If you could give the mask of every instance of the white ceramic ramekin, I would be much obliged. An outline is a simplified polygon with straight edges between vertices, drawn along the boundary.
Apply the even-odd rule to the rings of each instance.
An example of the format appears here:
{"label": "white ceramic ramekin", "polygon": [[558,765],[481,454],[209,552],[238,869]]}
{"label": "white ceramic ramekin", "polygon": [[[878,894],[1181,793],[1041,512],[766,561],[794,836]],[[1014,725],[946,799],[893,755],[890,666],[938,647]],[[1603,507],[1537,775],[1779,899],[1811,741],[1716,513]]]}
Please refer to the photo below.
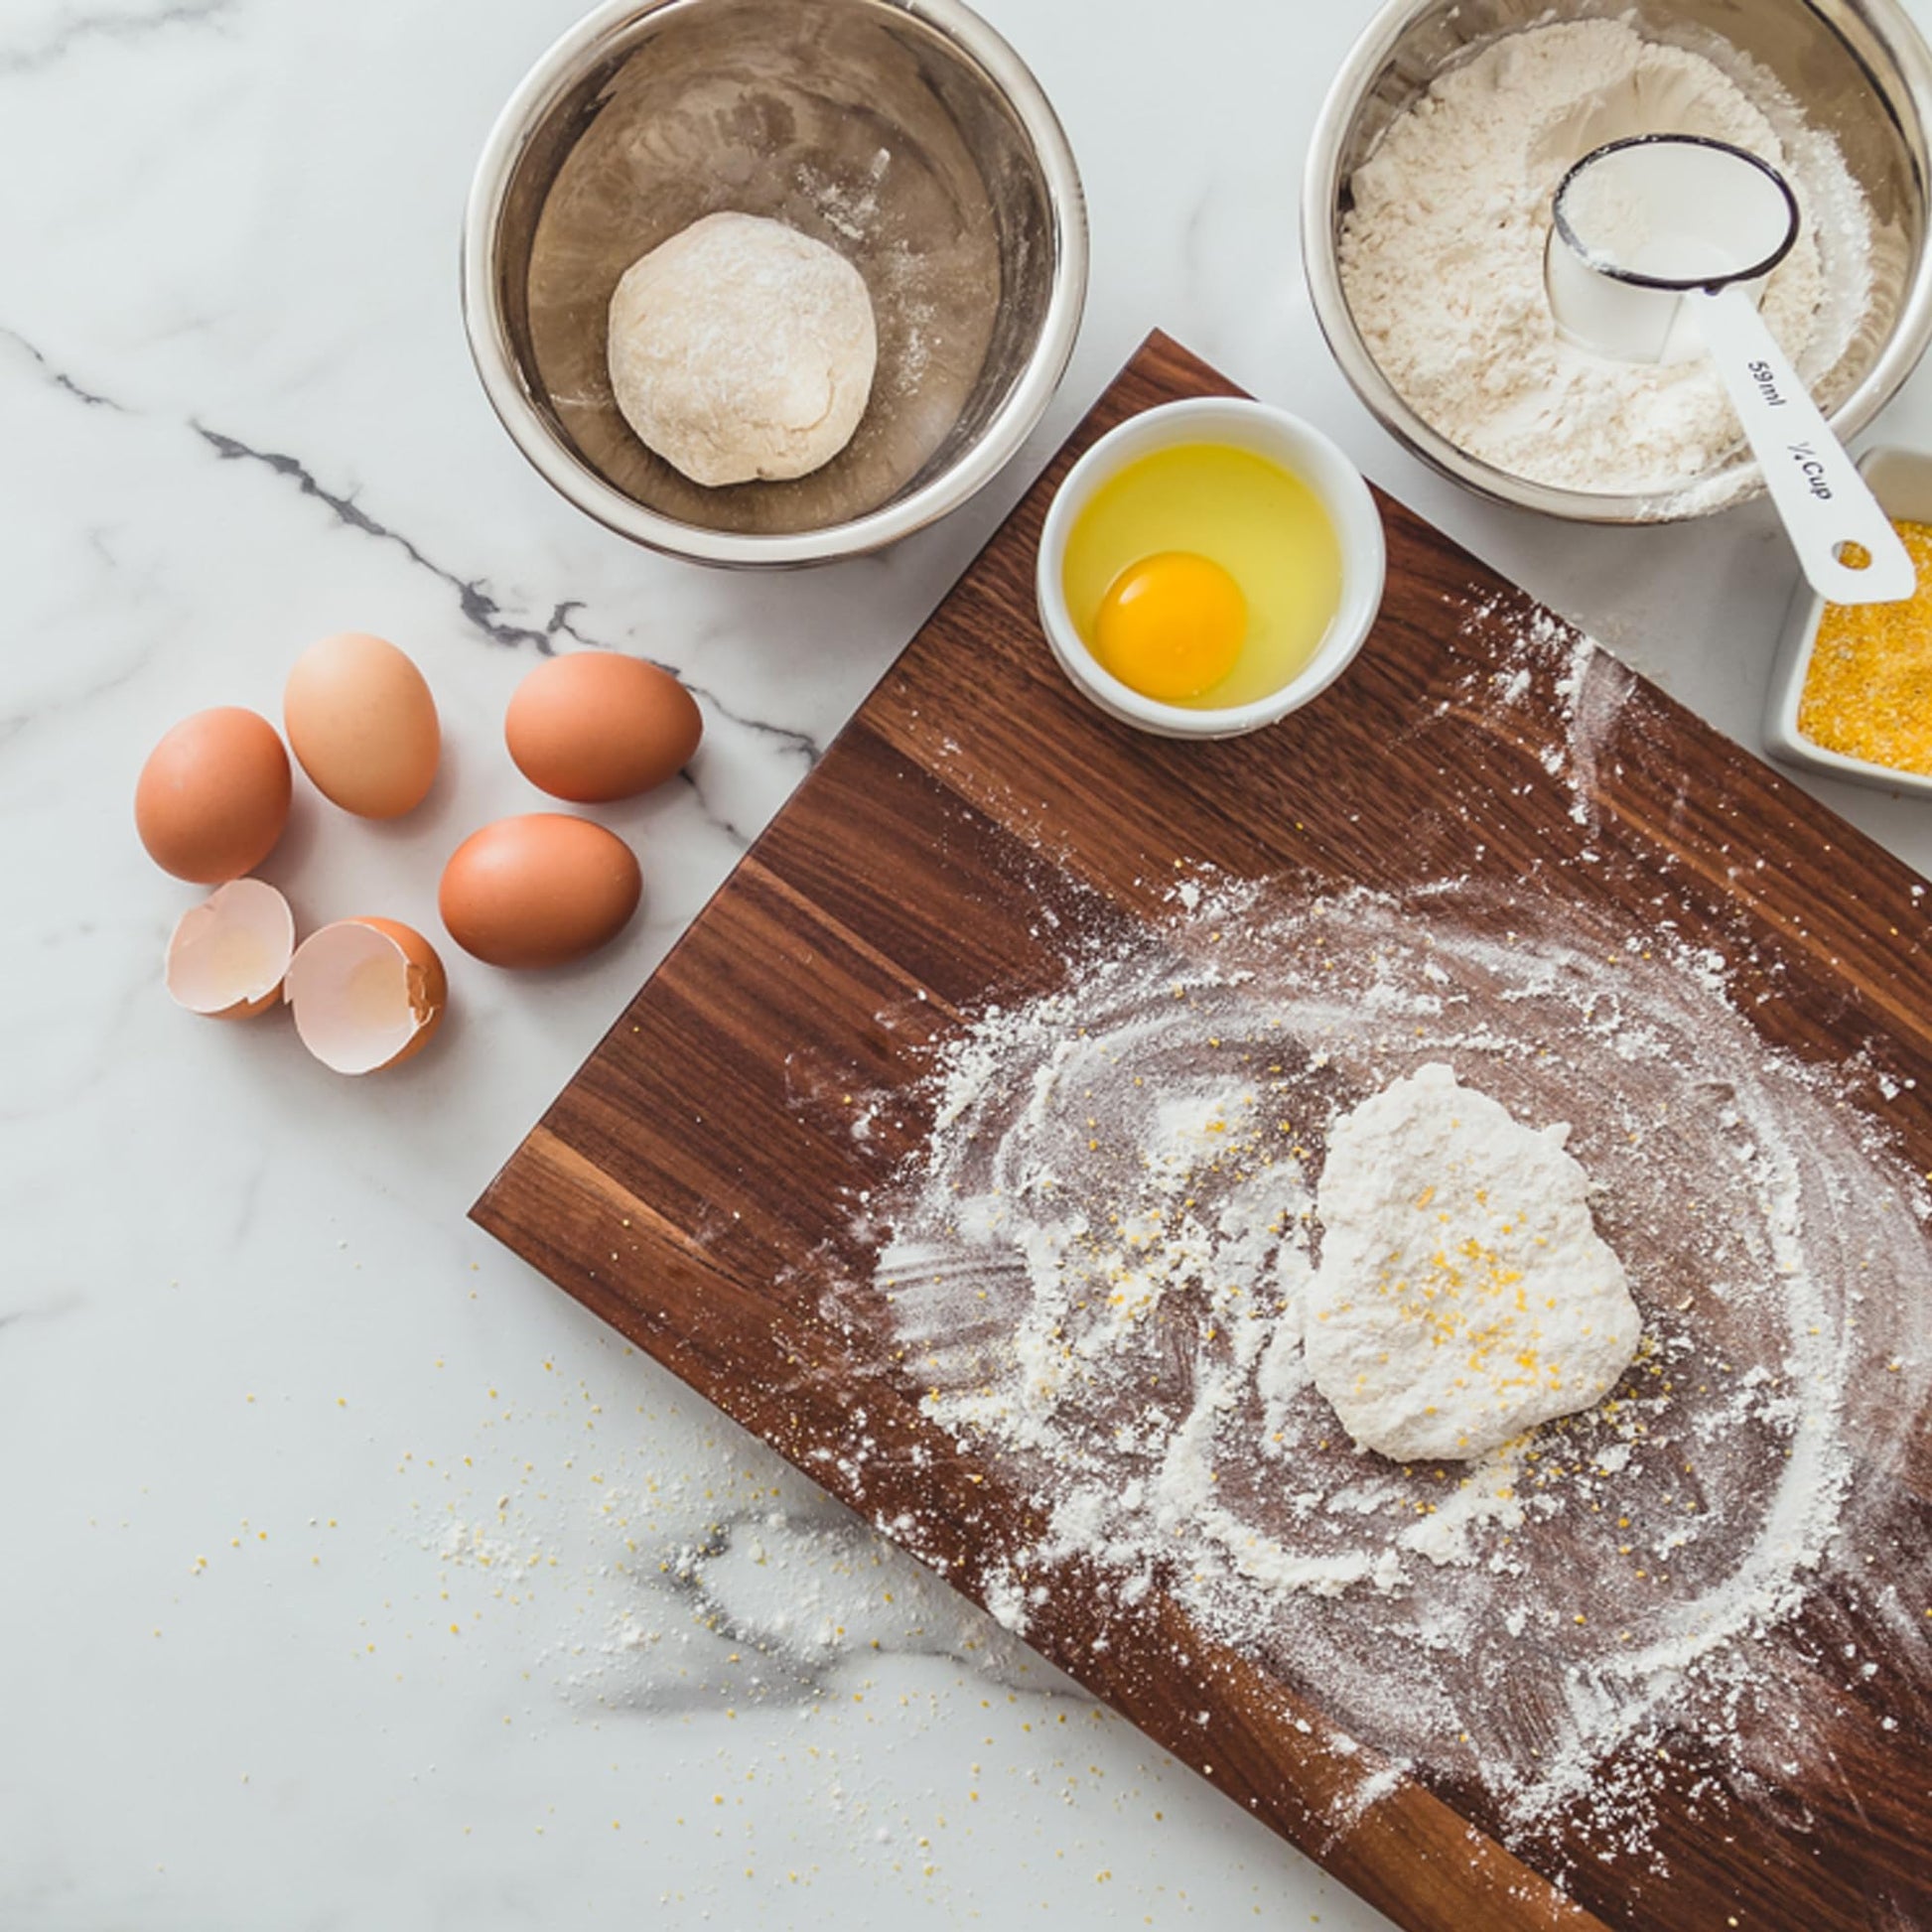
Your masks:
{"label": "white ceramic ramekin", "polygon": [[[1379,511],[1361,475],[1326,436],[1286,411],[1247,399],[1209,398],[1173,402],[1147,411],[1106,434],[1077,462],[1054,497],[1044,523],[1037,561],[1036,596],[1041,622],[1053,653],[1075,687],[1112,718],[1158,736],[1210,740],[1239,736],[1275,722],[1311,701],[1340,675],[1363,644],[1381,607],[1386,571],[1384,532]],[[1128,465],[1160,448],[1211,442],[1251,452],[1295,475],[1312,488],[1332,521],[1342,554],[1340,604],[1310,663],[1281,690],[1241,706],[1207,709],[1166,703],[1135,692],[1102,667],[1081,637],[1066,604],[1062,575],[1067,533],[1092,495]]]}
{"label": "white ceramic ramekin", "polygon": [[[1825,604],[1800,576],[1796,586],[1768,689],[1763,725],[1765,749],[1780,761],[1889,790],[1932,797],[1932,777],[1841,754],[1807,739],[1798,726],[1801,702]],[[1886,513],[1895,520],[1932,523],[1932,456],[1897,448],[1873,448],[1861,459],[1860,470]]]}

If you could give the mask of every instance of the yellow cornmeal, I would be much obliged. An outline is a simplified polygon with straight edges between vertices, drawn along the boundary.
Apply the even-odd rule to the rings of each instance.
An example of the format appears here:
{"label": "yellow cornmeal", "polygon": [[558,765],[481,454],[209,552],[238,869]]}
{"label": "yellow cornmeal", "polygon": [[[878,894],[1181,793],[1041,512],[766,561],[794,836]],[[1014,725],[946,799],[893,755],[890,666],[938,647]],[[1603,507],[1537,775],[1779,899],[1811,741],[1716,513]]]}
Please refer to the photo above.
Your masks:
{"label": "yellow cornmeal", "polygon": [[1918,589],[1908,602],[1851,607],[1828,605],[1823,612],[1800,702],[1798,725],[1803,736],[1824,749],[1900,770],[1932,774],[1932,526],[1900,520],[1895,525],[1918,571]]}

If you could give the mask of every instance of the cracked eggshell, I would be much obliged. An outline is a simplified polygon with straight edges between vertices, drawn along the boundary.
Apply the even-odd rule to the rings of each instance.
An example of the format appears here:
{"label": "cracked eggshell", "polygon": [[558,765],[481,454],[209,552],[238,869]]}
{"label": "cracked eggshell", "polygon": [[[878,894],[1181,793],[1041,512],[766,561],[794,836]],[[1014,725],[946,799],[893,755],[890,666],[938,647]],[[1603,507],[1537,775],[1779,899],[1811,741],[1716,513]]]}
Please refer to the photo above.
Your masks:
{"label": "cracked eggshell", "polygon": [[134,808],[137,832],[150,856],[163,870],[192,883],[214,886],[248,874],[268,856],[286,827],[293,785],[287,754],[274,727],[257,713],[238,707],[220,707],[194,714],[168,731],[145,762],[137,783]]}
{"label": "cracked eggshell", "polygon": [[297,950],[286,975],[285,993],[300,1037],[312,1054],[338,1073],[354,1075],[383,1070],[407,1060],[427,1044],[441,1023],[447,999],[447,979],[441,960],[428,940],[413,928],[381,917],[355,917],[333,922],[310,935]]}
{"label": "cracked eggshell", "polygon": [[345,632],[323,638],[302,654],[291,671],[284,691],[284,722],[291,748],[309,778],[336,805],[359,816],[387,820],[412,810],[430,791],[440,760],[440,726],[433,696],[417,665],[393,643],[365,633]]}
{"label": "cracked eggshell", "polygon": [[618,651],[591,649],[553,658],[531,671],[518,686],[505,713],[505,741],[512,759],[530,782],[559,798],[578,803],[610,802],[645,792],[665,782],[687,763],[698,749],[703,727],[698,705],[676,678],[654,665]]}
{"label": "cracked eggshell", "polygon": [[274,887],[254,878],[241,878],[222,886],[206,900],[185,912],[175,926],[166,954],[165,984],[176,1004],[191,1012],[219,1020],[256,1017],[278,1002],[295,948],[295,922],[287,900]]}
{"label": "cracked eggshell", "polygon": [[593,821],[565,814],[536,813],[499,820],[469,837],[446,864],[439,891],[439,911],[453,939],[469,953],[495,967],[530,969],[556,967],[586,956],[615,938],[634,914],[642,892],[641,872],[634,854],[619,836]]}

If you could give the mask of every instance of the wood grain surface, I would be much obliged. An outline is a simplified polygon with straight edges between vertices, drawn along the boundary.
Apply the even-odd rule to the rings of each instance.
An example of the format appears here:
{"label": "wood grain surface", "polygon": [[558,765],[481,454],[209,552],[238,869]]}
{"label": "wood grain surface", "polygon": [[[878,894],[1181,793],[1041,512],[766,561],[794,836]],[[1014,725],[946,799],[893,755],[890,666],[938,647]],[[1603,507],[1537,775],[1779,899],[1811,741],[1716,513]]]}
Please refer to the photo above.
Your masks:
{"label": "wood grain surface", "polygon": [[[1066,958],[1035,908],[1069,872],[1122,931],[1157,916],[1175,861],[1400,892],[1474,870],[1570,906],[1717,945],[1734,962],[1731,998],[1770,1043],[1833,1066],[1858,1053],[1885,1076],[1884,1128],[1920,1172],[1932,1171],[1932,1014],[1920,882],[1896,861],[1651,686],[1610,665],[1620,699],[1592,742],[1583,813],[1550,778],[1545,757],[1565,723],[1546,706],[1494,700],[1509,640],[1538,616],[1523,594],[1385,495],[1391,578],[1383,617],[1351,674],[1315,705],[1266,732],[1221,745],[1172,745],[1113,726],[1067,687],[1038,633],[1032,593],[1035,543],[1051,491],[1093,437],[1138,411],[1177,396],[1239,392],[1159,335],[1122,373],[477,1204],[482,1225],[968,1594],[1038,1532],[1037,1500],[928,1420],[887,1325],[826,1318],[826,1277],[867,1268],[848,1205],[883,1158],[814,1096],[841,1087],[908,1091],[966,1012],[1060,984]],[[1439,1932],[1556,1927],[1888,1929],[1932,1925],[1932,1679],[1924,1600],[1886,1626],[1820,1587],[1777,1665],[1795,1672],[1843,1638],[1877,1663],[1861,1693],[1820,1683],[1817,1735],[1794,1740],[1787,1786],[1746,1792],[1707,1753],[1663,1754],[1661,1810],[1646,1858],[1603,1860],[1584,1817],[1517,1856],[1481,1790],[1423,1770],[1364,1810],[1350,1800],[1375,1752],[1338,1758],[1321,1691],[1213,1641],[1159,1591],[1127,1609],[1066,1566],[1049,1574],[1029,1641],[1404,1926]],[[1885,1535],[1906,1551],[1932,1547],[1932,1457],[1921,1435],[1913,1460],[1882,1473]],[[927,1118],[913,1105],[884,1159],[917,1146]]]}

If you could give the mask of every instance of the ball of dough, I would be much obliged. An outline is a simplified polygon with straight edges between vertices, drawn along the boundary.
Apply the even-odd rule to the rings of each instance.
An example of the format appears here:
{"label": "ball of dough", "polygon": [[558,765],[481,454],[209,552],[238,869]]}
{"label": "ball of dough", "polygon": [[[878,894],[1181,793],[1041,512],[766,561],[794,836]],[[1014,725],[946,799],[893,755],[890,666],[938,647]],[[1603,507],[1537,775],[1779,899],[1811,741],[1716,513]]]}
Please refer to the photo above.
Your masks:
{"label": "ball of dough", "polygon": [[1368,1098],[1333,1126],[1316,1195],[1322,1234],[1320,1265],[1304,1301],[1305,1347],[1311,1376],[1356,1444],[1396,1459],[1470,1459],[1541,1422],[1591,1407],[1618,1381],[1639,1343],[1642,1322],[1618,1258],[1594,1230],[1586,1172],[1564,1149],[1567,1126],[1531,1131],[1486,1093],[1459,1086],[1450,1067],[1436,1062]]}
{"label": "ball of dough", "polygon": [[727,211],[702,218],[632,264],[618,285],[610,307],[608,352],[615,397],[624,418],[646,446],[702,486],[797,478],[820,468],[847,446],[866,408],[877,361],[877,327],[864,279],[837,251],[776,221]]}

